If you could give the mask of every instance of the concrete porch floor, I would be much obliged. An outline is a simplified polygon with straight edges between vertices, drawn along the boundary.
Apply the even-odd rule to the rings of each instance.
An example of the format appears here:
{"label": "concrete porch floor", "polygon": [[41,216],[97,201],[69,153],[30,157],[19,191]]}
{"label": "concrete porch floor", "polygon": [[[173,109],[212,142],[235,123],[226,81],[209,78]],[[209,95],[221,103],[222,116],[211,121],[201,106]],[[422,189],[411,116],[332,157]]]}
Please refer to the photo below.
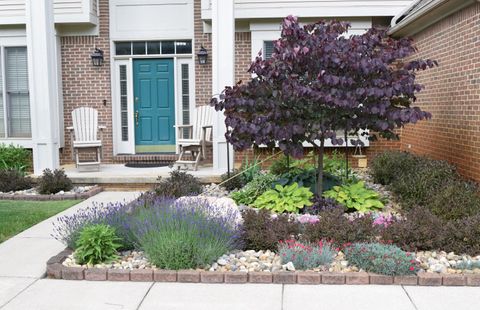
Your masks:
{"label": "concrete porch floor", "polygon": [[[73,164],[61,166],[74,184],[97,184],[108,188],[117,187],[125,189],[131,186],[132,189],[136,189],[156,183],[158,177],[167,178],[170,172],[176,168],[165,167],[147,168],[133,168],[127,167],[123,164],[102,164],[99,171],[85,167],[78,169]],[[187,170],[187,172],[200,179],[202,183],[220,182],[220,176],[226,171],[215,170],[211,167],[206,166],[199,167],[197,171]]]}

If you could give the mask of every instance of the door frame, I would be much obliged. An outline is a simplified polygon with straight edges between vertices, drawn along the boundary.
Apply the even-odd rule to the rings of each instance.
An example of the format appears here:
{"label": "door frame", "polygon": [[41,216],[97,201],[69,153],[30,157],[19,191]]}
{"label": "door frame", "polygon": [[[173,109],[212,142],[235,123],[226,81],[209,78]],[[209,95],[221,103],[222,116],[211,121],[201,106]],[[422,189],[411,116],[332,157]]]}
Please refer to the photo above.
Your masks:
{"label": "door frame", "polygon": [[[111,69],[112,108],[112,119],[113,149],[114,155],[125,154],[136,154],[135,147],[134,103],[133,62],[134,59],[173,59],[174,75],[174,98],[175,116],[176,124],[183,124],[182,110],[181,73],[181,64],[189,64],[189,111],[190,121],[192,121],[196,101],[195,94],[195,64],[193,55],[177,55],[172,55],[150,56],[146,55],[124,56],[111,56],[112,70]],[[127,112],[128,118],[128,141],[122,141],[121,130],[120,94],[119,79],[119,71],[121,65],[126,65],[127,73],[127,89],[128,101],[127,99],[128,108]],[[175,140],[178,141],[178,131],[175,129]],[[176,144],[176,153],[179,152],[178,144]]]}

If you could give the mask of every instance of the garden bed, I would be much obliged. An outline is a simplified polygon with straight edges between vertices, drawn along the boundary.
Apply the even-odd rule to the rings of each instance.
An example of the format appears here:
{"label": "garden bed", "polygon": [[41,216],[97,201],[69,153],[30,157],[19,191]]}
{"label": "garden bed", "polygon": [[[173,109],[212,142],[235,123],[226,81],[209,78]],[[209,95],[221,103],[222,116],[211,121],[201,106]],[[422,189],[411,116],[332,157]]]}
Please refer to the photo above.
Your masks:
{"label": "garden bed", "polygon": [[102,187],[96,185],[92,186],[78,186],[69,191],[61,191],[55,194],[43,195],[38,193],[34,187],[28,190],[23,190],[12,192],[4,193],[0,193],[0,200],[20,200],[41,201],[45,201],[52,200],[56,201],[61,200],[71,200],[86,199],[91,197],[103,191]]}
{"label": "garden bed", "polygon": [[68,267],[62,264],[72,255],[71,249],[66,249],[50,259],[47,263],[47,277],[53,279],[76,280],[103,281],[176,282],[189,283],[224,283],[237,284],[244,283],[306,284],[313,285],[318,284],[377,285],[394,285],[449,286],[480,286],[480,274],[440,274],[423,272],[417,275],[399,276],[392,276],[363,272],[331,272],[297,271],[254,272],[228,271],[183,270],[139,269],[91,268],[81,267]]}
{"label": "garden bed", "polygon": [[[336,158],[326,158],[330,183],[321,196],[312,194],[312,180],[316,180],[315,171],[307,160],[298,162],[275,162],[268,172],[257,169],[255,164],[244,164],[241,180],[227,181],[220,185],[201,186],[193,176],[175,170],[168,179],[162,179],[154,189],[128,204],[117,203],[104,206],[98,205],[59,219],[54,228],[54,236],[75,251],[63,252],[50,260],[47,267],[49,277],[64,279],[236,283],[365,284],[454,285],[480,286],[480,248],[478,244],[480,213],[479,198],[472,185],[461,180],[447,164],[393,152],[379,157],[373,162],[371,171],[348,171],[348,175]],[[437,193],[453,188],[463,199],[459,202],[454,200],[446,207],[435,201]],[[421,177],[414,183],[403,183]],[[400,168],[391,162],[399,162]]]}

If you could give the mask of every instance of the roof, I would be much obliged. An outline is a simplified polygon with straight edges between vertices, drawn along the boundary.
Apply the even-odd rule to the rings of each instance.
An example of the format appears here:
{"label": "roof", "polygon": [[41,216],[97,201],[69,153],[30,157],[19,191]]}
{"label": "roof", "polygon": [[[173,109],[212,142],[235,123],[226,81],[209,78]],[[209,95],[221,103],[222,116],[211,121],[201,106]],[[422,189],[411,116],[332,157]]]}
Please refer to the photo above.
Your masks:
{"label": "roof", "polygon": [[408,36],[412,36],[444,18],[476,2],[478,0],[416,0],[407,8],[392,19],[391,28],[389,34],[396,37]]}

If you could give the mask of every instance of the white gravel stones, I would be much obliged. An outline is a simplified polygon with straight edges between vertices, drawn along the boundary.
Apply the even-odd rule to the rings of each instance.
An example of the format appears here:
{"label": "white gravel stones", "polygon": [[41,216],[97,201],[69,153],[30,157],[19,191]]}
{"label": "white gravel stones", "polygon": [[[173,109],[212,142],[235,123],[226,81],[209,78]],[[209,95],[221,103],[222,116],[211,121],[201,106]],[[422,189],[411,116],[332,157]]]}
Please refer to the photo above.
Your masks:
{"label": "white gravel stones", "polygon": [[120,253],[120,258],[110,263],[105,263],[94,265],[81,265],[77,263],[75,259],[74,254],[71,254],[63,263],[64,266],[71,267],[82,267],[91,268],[93,267],[97,268],[118,269],[127,269],[131,270],[136,269],[156,269],[156,267],[150,263],[142,251],[125,251]]}
{"label": "white gravel stones", "polygon": [[[73,190],[67,191],[60,191],[53,195],[60,195],[58,196],[69,194],[79,194],[87,192],[93,188],[95,186],[77,186],[72,189]],[[21,195],[33,195],[31,196],[37,195],[41,195],[37,190],[36,188],[32,188],[24,190],[23,190],[12,192],[14,191],[6,192],[0,192],[0,194]]]}
{"label": "white gravel stones", "polygon": [[[270,272],[282,270],[282,265],[280,257],[273,252],[268,250],[266,251],[258,251],[251,250],[247,251],[237,251],[223,255],[215,263],[210,266],[206,266],[205,270],[214,271],[223,271],[260,272]],[[293,263],[292,266],[294,268]]]}
{"label": "white gravel stones", "polygon": [[475,268],[467,269],[457,268],[457,266],[476,264],[480,264],[480,256],[472,257],[468,255],[457,255],[452,252],[447,253],[443,251],[438,252],[436,251],[422,251],[416,253],[416,259],[420,264],[421,268],[427,272],[436,273],[480,273],[480,268]]}

